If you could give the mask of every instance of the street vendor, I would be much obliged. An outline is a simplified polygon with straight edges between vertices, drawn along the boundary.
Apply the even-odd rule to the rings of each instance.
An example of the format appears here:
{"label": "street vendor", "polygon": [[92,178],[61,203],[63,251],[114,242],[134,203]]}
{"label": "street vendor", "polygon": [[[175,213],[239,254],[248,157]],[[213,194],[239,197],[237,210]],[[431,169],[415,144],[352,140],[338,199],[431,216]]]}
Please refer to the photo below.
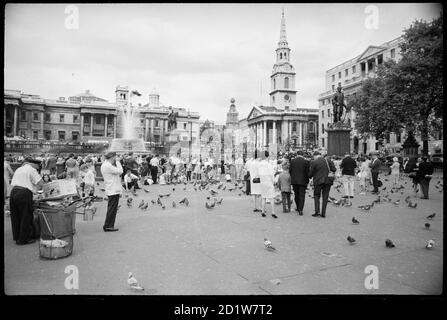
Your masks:
{"label": "street vendor", "polygon": [[12,188],[10,198],[11,225],[12,225],[13,240],[19,245],[23,245],[35,242],[36,241],[35,236],[39,236],[33,234],[33,193],[35,189],[40,189],[44,183],[38,172],[41,162],[28,156],[24,161],[23,165],[17,169],[14,173],[11,183]]}

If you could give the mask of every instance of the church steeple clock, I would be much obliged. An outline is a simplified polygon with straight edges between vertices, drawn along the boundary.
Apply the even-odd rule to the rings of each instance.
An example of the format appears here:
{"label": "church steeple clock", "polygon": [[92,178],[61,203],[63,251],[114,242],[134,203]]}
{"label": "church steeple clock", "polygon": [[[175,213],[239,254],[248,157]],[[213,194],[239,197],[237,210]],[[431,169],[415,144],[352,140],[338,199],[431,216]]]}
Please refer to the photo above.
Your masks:
{"label": "church steeple clock", "polygon": [[286,33],[286,29],[284,12],[283,10],[281,21],[280,38],[276,52],[276,63],[274,64],[271,76],[271,81],[270,104],[278,108],[283,109],[287,107],[291,109],[296,108],[296,100],[295,79],[296,74],[294,68],[290,63],[290,52],[291,50],[288,45]]}

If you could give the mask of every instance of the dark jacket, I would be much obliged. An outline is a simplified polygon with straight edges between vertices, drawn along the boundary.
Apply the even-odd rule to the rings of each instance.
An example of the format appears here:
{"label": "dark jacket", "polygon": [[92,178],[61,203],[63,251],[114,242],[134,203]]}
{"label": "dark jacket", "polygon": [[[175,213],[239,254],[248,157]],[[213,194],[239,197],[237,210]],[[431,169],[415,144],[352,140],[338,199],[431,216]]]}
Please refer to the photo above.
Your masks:
{"label": "dark jacket", "polygon": [[357,165],[354,159],[352,159],[349,155],[342,160],[340,167],[342,170],[342,175],[347,175],[354,176],[355,174],[355,169],[357,166]]}
{"label": "dark jacket", "polygon": [[336,168],[334,164],[330,159],[326,159],[322,157],[319,158],[310,162],[309,171],[309,178],[313,178],[313,184],[315,185],[326,184],[334,184],[329,180],[328,175],[329,173],[328,164],[331,172],[336,172]]}
{"label": "dark jacket", "polygon": [[309,175],[308,177],[310,162],[302,157],[298,157],[293,159],[290,161],[290,169],[289,169],[291,177],[291,184],[296,185],[300,185],[305,186],[308,184],[309,180]]}
{"label": "dark jacket", "polygon": [[371,161],[370,166],[372,174],[373,173],[380,173],[381,162],[377,157],[376,159]]}
{"label": "dark jacket", "polygon": [[419,164],[419,168],[416,173],[416,177],[419,181],[423,179],[425,179],[425,175],[432,175],[434,171],[433,166],[430,162],[422,162]]}

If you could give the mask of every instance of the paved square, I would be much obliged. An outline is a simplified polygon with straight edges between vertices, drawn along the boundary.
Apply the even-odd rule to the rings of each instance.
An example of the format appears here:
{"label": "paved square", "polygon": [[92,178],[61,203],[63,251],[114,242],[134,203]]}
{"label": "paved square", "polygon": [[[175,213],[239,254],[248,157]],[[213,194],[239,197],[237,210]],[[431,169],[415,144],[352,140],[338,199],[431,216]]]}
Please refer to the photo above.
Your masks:
{"label": "paved square", "polygon": [[[378,197],[371,195],[359,196],[357,186],[352,208],[340,207],[328,204],[327,219],[313,218],[313,200],[307,192],[304,216],[298,216],[296,212],[282,213],[282,206],[276,206],[277,220],[268,215],[265,219],[253,211],[253,198],[240,193],[240,189],[220,191],[216,196],[224,200],[213,209],[205,209],[205,201],[210,191],[194,191],[194,185],[182,185],[148,186],[149,193],[139,190],[132,209],[127,208],[124,196],[120,201],[121,207],[118,212],[116,226],[119,232],[107,233],[102,231],[107,202],[96,202],[98,209],[93,221],[83,221],[82,216],[77,215],[73,255],[56,261],[39,259],[38,243],[19,247],[13,243],[9,218],[5,216],[5,291],[7,295],[26,294],[56,294],[119,295],[135,294],[158,295],[215,295],[342,294],[440,294],[442,289],[443,249],[443,193],[434,187],[443,178],[438,172],[430,184],[430,200],[417,199],[417,209],[408,208],[403,199],[412,192],[410,180],[406,178],[404,193],[389,194],[393,200],[401,199],[401,204],[379,203],[368,213],[356,207],[370,202]],[[379,289],[370,291],[365,288],[365,268],[369,265],[377,266],[379,273]],[[79,290],[65,289],[65,268],[70,265],[77,266],[79,273]],[[137,208],[141,200],[149,201],[164,193],[171,193],[170,197],[162,199],[166,209],[150,203],[147,212]],[[126,280],[130,270],[146,290],[136,293],[129,288]],[[263,237],[269,238],[277,249],[275,253],[268,251],[263,246]],[[436,212],[429,231],[425,227],[426,215]],[[433,250],[425,250],[425,242],[433,238],[437,243]],[[384,243],[387,238],[391,238],[397,247],[388,250]],[[332,187],[330,196],[340,199],[342,194]],[[350,234],[358,242],[351,246],[345,239]],[[188,207],[177,203],[186,196],[190,202]],[[361,222],[354,226],[351,221],[353,215]],[[390,184],[383,178],[388,190]],[[215,184],[210,189],[218,190]],[[177,208],[171,207],[174,200]]]}

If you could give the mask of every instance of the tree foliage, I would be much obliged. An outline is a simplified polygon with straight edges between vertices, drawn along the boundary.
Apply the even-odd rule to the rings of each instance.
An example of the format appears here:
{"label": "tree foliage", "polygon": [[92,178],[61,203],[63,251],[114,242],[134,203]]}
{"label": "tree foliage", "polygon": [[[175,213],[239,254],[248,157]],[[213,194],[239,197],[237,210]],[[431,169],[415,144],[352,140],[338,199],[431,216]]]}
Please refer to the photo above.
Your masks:
{"label": "tree foliage", "polygon": [[443,14],[432,22],[416,21],[408,29],[404,30],[403,41],[400,46],[401,59],[397,62],[390,60],[379,66],[377,76],[365,80],[359,93],[348,101],[356,113],[355,125],[359,132],[364,135],[373,135],[379,138],[390,132],[399,132],[403,130],[419,132],[424,143],[424,154],[428,152],[428,140],[431,130],[438,130],[442,128],[443,82]]}

